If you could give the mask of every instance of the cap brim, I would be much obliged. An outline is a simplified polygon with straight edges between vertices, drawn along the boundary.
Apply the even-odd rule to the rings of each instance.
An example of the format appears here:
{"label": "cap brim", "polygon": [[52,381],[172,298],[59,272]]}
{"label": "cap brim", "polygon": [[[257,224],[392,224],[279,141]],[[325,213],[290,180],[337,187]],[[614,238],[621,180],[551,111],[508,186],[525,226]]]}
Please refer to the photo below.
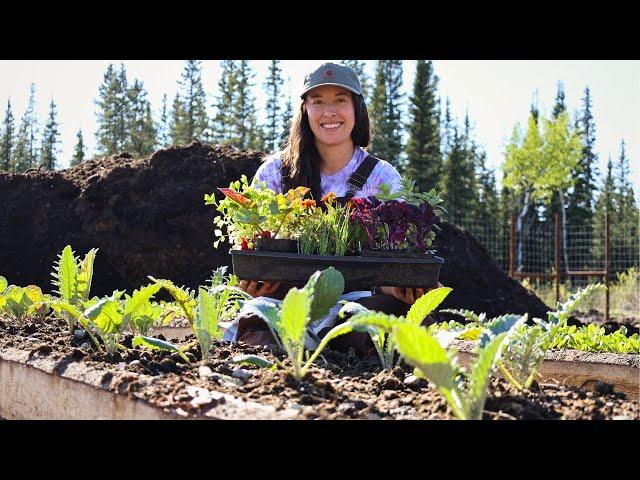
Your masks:
{"label": "cap brim", "polygon": [[312,87],[310,87],[304,90],[300,95],[301,99],[305,94],[314,89],[322,86],[329,85],[338,86],[346,89],[358,95],[362,95],[362,92],[358,91],[355,89],[351,87],[342,84],[334,83],[321,83],[323,84],[316,85]]}

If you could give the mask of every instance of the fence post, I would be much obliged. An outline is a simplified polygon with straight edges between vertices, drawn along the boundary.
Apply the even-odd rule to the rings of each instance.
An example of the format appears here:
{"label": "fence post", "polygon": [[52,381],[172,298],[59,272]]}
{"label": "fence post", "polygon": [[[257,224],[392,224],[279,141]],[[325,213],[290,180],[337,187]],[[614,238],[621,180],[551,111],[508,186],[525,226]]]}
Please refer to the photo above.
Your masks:
{"label": "fence post", "polygon": [[516,236],[515,229],[515,218],[512,214],[509,224],[510,225],[509,236],[510,243],[509,256],[509,276],[514,279],[515,267],[515,234]]}
{"label": "fence post", "polygon": [[609,213],[607,208],[605,215],[605,283],[606,291],[605,322],[609,321],[610,296],[609,291],[609,275],[610,271],[609,258],[610,243],[609,220]]}
{"label": "fence post", "polygon": [[557,212],[555,215],[555,283],[556,303],[558,303],[560,299],[559,286],[560,282],[561,254],[560,231],[560,217]]}

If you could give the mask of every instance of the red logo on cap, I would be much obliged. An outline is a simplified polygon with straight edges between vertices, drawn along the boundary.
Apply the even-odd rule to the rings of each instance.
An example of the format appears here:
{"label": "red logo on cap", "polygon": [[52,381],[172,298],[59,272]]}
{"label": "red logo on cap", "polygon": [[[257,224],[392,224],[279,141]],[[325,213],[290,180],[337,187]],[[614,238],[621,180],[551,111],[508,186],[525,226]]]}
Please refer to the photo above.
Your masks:
{"label": "red logo on cap", "polygon": [[334,70],[332,69],[328,69],[324,71],[323,76],[325,78],[333,78],[334,76]]}

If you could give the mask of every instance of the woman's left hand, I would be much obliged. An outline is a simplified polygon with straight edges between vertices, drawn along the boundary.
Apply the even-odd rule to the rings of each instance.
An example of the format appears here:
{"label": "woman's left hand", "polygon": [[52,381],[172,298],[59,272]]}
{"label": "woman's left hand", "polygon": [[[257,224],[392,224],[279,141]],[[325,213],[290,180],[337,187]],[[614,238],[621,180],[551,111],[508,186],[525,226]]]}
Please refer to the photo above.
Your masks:
{"label": "woman's left hand", "polygon": [[390,295],[403,302],[412,305],[419,298],[429,291],[443,286],[440,282],[436,282],[436,286],[427,289],[423,288],[403,287],[392,287],[386,286],[380,287],[382,292],[388,295]]}

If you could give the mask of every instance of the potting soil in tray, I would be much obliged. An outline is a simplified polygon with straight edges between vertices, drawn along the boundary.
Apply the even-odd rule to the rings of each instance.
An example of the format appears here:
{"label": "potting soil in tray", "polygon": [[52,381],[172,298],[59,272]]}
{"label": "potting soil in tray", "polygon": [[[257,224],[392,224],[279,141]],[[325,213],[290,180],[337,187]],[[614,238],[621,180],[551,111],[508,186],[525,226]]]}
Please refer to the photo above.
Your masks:
{"label": "potting soil in tray", "polygon": [[428,288],[436,285],[443,259],[436,256],[428,258],[396,258],[353,256],[326,256],[264,251],[231,249],[233,273],[241,279],[250,280],[283,281],[306,283],[311,275],[315,272],[332,266],[341,272],[345,279],[345,291],[354,290],[367,290],[374,286],[420,287]]}
{"label": "potting soil in tray", "polygon": [[[194,407],[188,387],[195,386],[230,394],[236,397],[282,408],[299,409],[301,419],[454,419],[452,413],[438,390],[426,381],[413,378],[411,368],[404,365],[389,371],[381,371],[376,357],[361,360],[353,355],[326,350],[300,383],[282,370],[259,369],[253,366],[239,366],[229,361],[238,354],[256,354],[273,361],[277,358],[288,363],[283,352],[270,347],[253,347],[242,344],[214,343],[208,363],[196,362],[201,357],[196,345],[185,351],[193,363],[187,364],[176,354],[130,348],[132,336],[127,334],[123,342],[127,348],[111,357],[97,353],[81,339],[69,334],[65,322],[53,319],[44,324],[18,323],[0,318],[0,350],[7,347],[29,350],[33,356],[48,356],[60,361],[61,367],[70,362],[85,362],[92,367],[104,369],[112,378],[109,389],[147,401],[160,408],[189,417],[201,415],[208,406]],[[485,407],[484,419],[640,419],[640,411],[637,400],[628,399],[622,394],[605,391],[593,392],[555,384],[539,385],[524,393],[515,392],[504,380],[492,378]],[[151,377],[152,381],[140,381],[138,376]],[[189,336],[182,343],[193,341],[195,337]]]}

